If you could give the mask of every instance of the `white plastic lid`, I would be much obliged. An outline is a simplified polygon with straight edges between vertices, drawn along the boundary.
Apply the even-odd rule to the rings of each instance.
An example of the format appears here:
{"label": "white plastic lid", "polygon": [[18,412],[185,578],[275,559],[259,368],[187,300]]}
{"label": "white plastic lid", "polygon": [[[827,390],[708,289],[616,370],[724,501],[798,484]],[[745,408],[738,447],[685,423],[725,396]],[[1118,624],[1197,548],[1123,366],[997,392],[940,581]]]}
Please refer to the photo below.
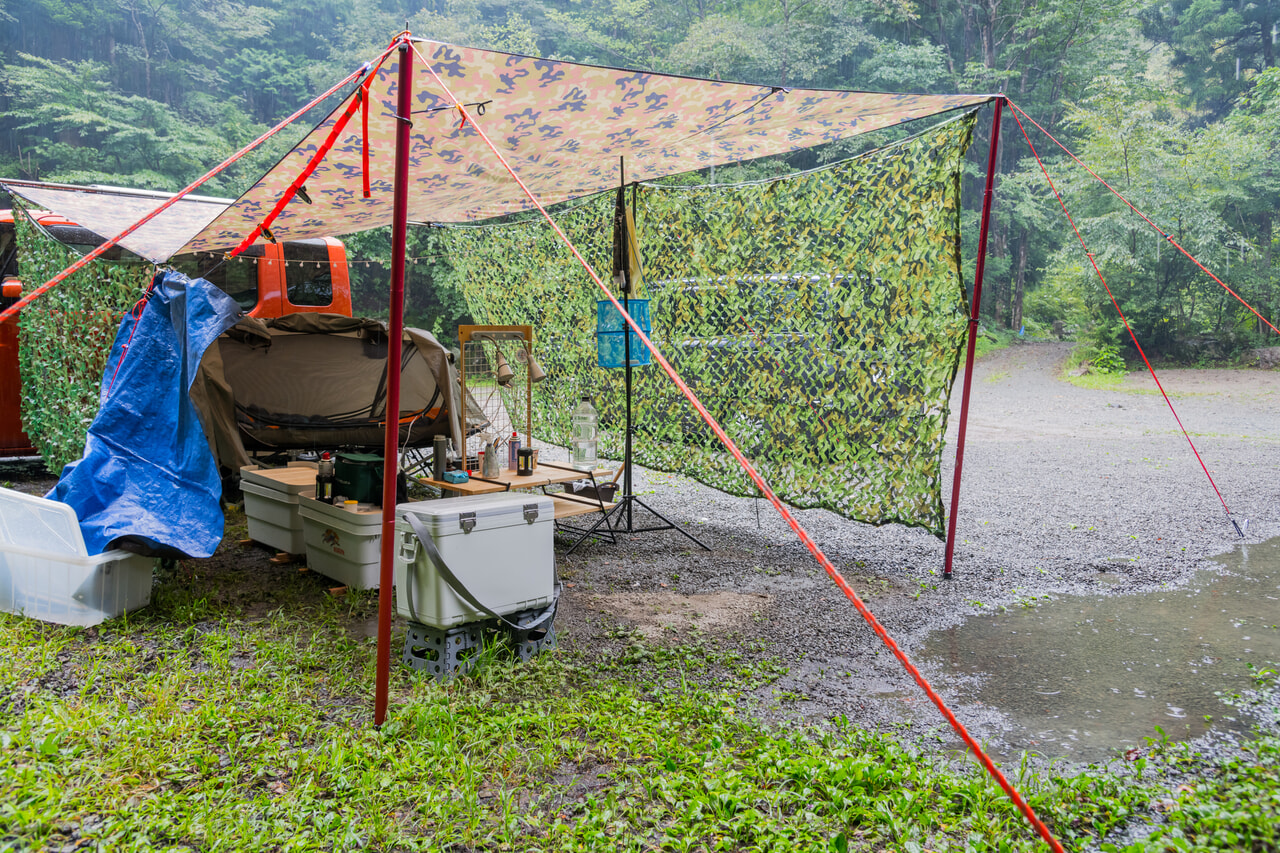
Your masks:
{"label": "white plastic lid", "polygon": [[474,495],[399,504],[396,508],[396,525],[403,530],[407,527],[402,517],[408,512],[414,513],[428,530],[439,533],[451,533],[457,530],[459,513],[472,513],[482,526],[488,524],[526,524],[522,514],[525,506],[534,505],[538,506],[540,520],[551,521],[554,516],[554,504],[549,496],[534,493],[503,492],[485,495]]}
{"label": "white plastic lid", "polygon": [[0,487],[0,546],[9,545],[21,548],[71,556],[87,556],[87,550],[75,511],[70,505]]}

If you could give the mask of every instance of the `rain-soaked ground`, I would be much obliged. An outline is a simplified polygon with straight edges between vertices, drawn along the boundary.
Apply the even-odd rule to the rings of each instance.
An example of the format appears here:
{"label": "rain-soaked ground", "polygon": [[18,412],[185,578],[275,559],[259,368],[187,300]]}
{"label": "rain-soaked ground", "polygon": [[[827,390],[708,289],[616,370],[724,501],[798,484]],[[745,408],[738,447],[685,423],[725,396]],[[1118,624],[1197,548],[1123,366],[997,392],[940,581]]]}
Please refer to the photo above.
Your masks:
{"label": "rain-soaked ground", "polygon": [[[975,735],[1000,754],[1025,749],[1082,760],[1118,755],[1162,727],[1172,738],[1198,735],[1207,726],[1242,729],[1250,724],[1214,693],[1239,693],[1251,684],[1246,666],[1277,663],[1277,538],[1280,534],[1280,370],[1177,370],[1161,377],[1235,518],[1253,520],[1240,552],[1220,557],[1242,542],[1146,374],[1133,374],[1120,389],[1079,389],[1059,375],[1071,345],[1032,343],[982,358],[975,371],[953,581],[941,579],[943,543],[926,532],[894,525],[876,528],[815,509],[796,513],[811,535]],[[624,655],[635,642],[730,652],[750,671],[781,674],[740,697],[749,711],[768,720],[819,722],[842,717],[860,726],[917,732],[942,725],[941,717],[776,514],[763,501],[726,495],[676,475],[638,470],[636,492],[659,511],[712,548],[705,552],[676,532],[649,533],[557,552],[557,569],[566,584],[555,622],[562,649],[583,657]],[[247,619],[304,594],[319,600],[334,583],[309,575],[300,590],[296,567],[271,565],[267,549],[238,547],[233,532],[215,557],[187,568],[221,580],[219,597],[243,603]],[[0,481],[40,494],[54,483],[38,464],[0,462]],[[953,416],[940,481],[949,496],[956,422]],[[713,665],[690,668],[689,677],[729,683]],[[353,620],[352,633],[369,641],[372,610]],[[1266,724],[1280,705],[1274,698],[1260,707]],[[397,619],[392,641],[403,638],[404,623]]]}
{"label": "rain-soaked ground", "polygon": [[[1252,521],[1241,540],[1149,376],[1135,373],[1114,389],[1077,388],[1060,376],[1070,345],[1032,344],[993,353],[976,365],[953,580],[942,580],[943,543],[926,532],[892,525],[874,529],[817,509],[796,513],[814,539],[975,736],[1006,756],[1024,748],[1080,760],[1118,756],[1161,727],[1171,736],[1197,735],[1210,715],[1219,726],[1247,729],[1251,724],[1213,694],[1238,692],[1248,681],[1247,662],[1263,668],[1280,655],[1262,644],[1276,633],[1256,626],[1270,603],[1254,586],[1228,601],[1245,581],[1213,573],[1235,546],[1248,544],[1251,568],[1276,552],[1267,542],[1280,535],[1280,370],[1166,370],[1160,376],[1235,519]],[[612,655],[632,640],[616,626],[631,627],[649,642],[680,643],[692,638],[753,658],[769,658],[785,667],[785,675],[744,697],[753,712],[770,719],[817,722],[843,717],[858,725],[919,733],[944,726],[942,717],[767,503],[720,494],[676,475],[640,472],[643,498],[712,547],[705,553],[673,534],[649,534],[581,549],[557,562],[568,589],[558,623],[565,648]],[[950,486],[956,422],[952,417],[941,482]],[[1045,656],[1022,667],[1001,656],[1023,651]],[[1157,682],[1166,668],[1180,676]]]}
{"label": "rain-soaked ground", "polygon": [[1119,749],[1143,745],[1145,738],[1158,737],[1157,727],[1172,740],[1193,739],[1213,730],[1242,734],[1254,720],[1231,705],[1233,699],[1252,689],[1280,664],[1280,539],[1243,546],[1222,558],[1223,571],[1201,570],[1186,585],[1123,595],[1063,596],[1041,605],[974,617],[931,635],[916,656],[952,672],[978,676],[977,687],[964,692],[988,705],[1000,708],[1010,720],[997,752],[1007,754],[1023,750],[1093,762],[1113,757]]}

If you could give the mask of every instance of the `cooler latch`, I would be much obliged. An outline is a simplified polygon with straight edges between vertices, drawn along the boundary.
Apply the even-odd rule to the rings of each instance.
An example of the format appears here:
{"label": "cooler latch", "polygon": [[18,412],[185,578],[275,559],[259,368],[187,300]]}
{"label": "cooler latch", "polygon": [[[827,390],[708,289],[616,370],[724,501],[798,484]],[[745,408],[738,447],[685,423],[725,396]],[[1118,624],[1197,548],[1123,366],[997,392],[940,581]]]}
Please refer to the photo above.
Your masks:
{"label": "cooler latch", "polygon": [[539,511],[538,504],[534,503],[535,504],[527,504],[523,506],[523,517],[528,524],[533,524],[539,516]]}
{"label": "cooler latch", "polygon": [[472,532],[476,524],[476,517],[475,512],[464,512],[459,514],[459,527],[466,533]]}

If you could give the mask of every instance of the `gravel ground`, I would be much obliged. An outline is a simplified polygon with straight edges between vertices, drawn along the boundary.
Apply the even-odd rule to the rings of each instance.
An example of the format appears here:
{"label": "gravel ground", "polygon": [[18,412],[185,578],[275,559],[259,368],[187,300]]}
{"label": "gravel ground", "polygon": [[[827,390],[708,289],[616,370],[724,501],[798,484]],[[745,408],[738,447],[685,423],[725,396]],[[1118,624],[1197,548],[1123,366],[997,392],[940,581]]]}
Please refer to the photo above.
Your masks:
{"label": "gravel ground", "polygon": [[[1241,541],[1148,375],[1131,375],[1119,391],[1094,391],[1076,387],[1058,378],[1071,344],[1018,345],[983,358],[975,369],[953,580],[942,580],[943,543],[923,531],[894,526],[874,528],[818,510],[797,512],[802,523],[909,655],[930,632],[960,623],[979,608],[1010,604],[1028,595],[1121,595],[1183,582]],[[744,699],[754,713],[784,723],[845,717],[858,725],[888,728],[907,717],[930,727],[941,723],[939,715],[766,501],[728,496],[679,476],[638,470],[637,495],[712,548],[705,552],[675,531],[644,533],[613,544],[591,544],[557,560],[566,588],[556,623],[561,646],[588,657],[613,655],[639,639],[652,644],[696,643],[786,665],[788,674]],[[1272,475],[1280,443],[1280,370],[1167,370],[1161,378],[1236,519],[1250,519],[1246,537],[1251,543],[1280,535],[1280,482]],[[227,592],[251,613],[272,605],[272,572],[296,572],[270,565],[262,549],[242,549],[229,542],[199,571],[253,580]],[[963,701],[959,679],[928,667],[925,671],[976,736],[998,740],[1003,723],[998,710]],[[0,479],[39,494],[54,484],[36,464],[0,463]],[[944,462],[944,498],[949,498],[953,459]],[[954,447],[957,419],[953,417],[948,446]],[[352,631],[369,635],[372,625],[360,624]],[[330,585],[317,580],[315,595]]]}
{"label": "gravel ground", "polygon": [[[1241,541],[1148,373],[1130,375],[1117,391],[1084,390],[1059,378],[1071,344],[1041,343],[1015,346],[986,356],[975,368],[953,580],[942,580],[944,543],[921,531],[894,526],[875,528],[817,510],[796,513],[805,527],[909,655],[933,630],[958,624],[977,611],[976,600],[991,608],[1034,595],[1122,595],[1185,581]],[[729,497],[681,477],[645,471],[635,492],[713,548],[705,553],[674,532],[644,534],[616,545],[598,544],[559,559],[561,574],[572,584],[557,621],[564,645],[607,653],[620,643],[618,623],[633,626],[648,638],[676,640],[694,631],[704,640],[782,660],[792,671],[750,699],[758,713],[781,721],[843,716],[860,725],[884,727],[909,716],[926,725],[941,723],[938,713],[766,501]],[[1280,536],[1280,482],[1273,476],[1280,444],[1280,370],[1162,370],[1160,379],[1238,522],[1248,517],[1247,542]],[[958,703],[960,719],[979,737],[999,739],[1003,719],[998,710]],[[926,673],[946,697],[957,699],[955,679],[933,668]],[[949,501],[954,458],[944,462],[944,500]],[[958,417],[953,417],[947,445],[954,448]]]}

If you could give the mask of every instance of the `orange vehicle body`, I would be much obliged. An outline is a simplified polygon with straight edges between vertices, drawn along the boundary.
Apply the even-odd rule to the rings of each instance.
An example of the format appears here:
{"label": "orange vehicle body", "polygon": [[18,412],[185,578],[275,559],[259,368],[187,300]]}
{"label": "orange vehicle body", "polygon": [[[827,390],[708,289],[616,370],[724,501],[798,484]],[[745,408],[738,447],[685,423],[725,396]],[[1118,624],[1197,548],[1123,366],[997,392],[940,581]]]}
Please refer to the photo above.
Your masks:
{"label": "orange vehicle body", "polygon": [[[190,276],[206,278],[236,299],[246,314],[264,319],[300,312],[332,313],[351,317],[352,307],[348,265],[344,245],[334,237],[250,247],[241,258],[227,260],[220,255],[175,257],[169,264]],[[0,324],[0,457],[28,456],[37,452],[23,429],[21,418],[21,382],[18,353],[18,322],[14,320]],[[12,212],[0,210],[0,273],[3,277],[3,290],[0,294],[0,311],[10,306],[23,295],[23,283],[17,276],[17,253]],[[48,234],[82,252],[99,245],[103,239],[61,216],[36,213],[35,218]],[[128,253],[114,248],[107,256],[109,260],[119,260]],[[134,263],[146,263],[131,255]]]}

